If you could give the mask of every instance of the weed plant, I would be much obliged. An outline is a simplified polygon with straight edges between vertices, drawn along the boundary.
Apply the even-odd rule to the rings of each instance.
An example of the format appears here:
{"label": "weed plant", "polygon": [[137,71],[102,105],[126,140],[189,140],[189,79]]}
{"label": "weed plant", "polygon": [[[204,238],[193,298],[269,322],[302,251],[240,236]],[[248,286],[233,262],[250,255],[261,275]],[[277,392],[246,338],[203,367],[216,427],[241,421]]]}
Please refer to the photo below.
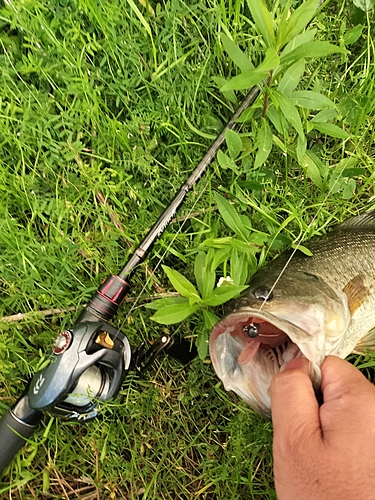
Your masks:
{"label": "weed plant", "polygon": [[[232,0],[180,1],[3,0],[0,9],[0,295],[0,413],[5,412],[22,392],[29,378],[44,361],[59,330],[73,324],[80,309],[108,274],[117,272],[195,166],[253,84],[268,78],[255,105],[242,116],[236,133],[228,134],[226,146],[187,200],[177,219],[173,221],[133,280],[131,294],[114,323],[127,335],[133,349],[142,341],[151,342],[165,332],[177,332],[198,345],[201,353],[187,368],[166,357],[159,360],[144,379],[129,374],[117,399],[102,406],[100,418],[87,424],[73,425],[47,417],[1,478],[0,498],[93,499],[275,499],[272,474],[272,425],[222,389],[204,352],[209,325],[223,311],[213,303],[204,305],[205,315],[196,314],[175,325],[150,320],[155,312],[145,307],[156,288],[174,292],[164,271],[178,273],[202,291],[199,281],[209,255],[212,288],[218,279],[233,274],[236,286],[243,286],[256,269],[302,235],[306,239],[353,214],[374,208],[374,72],[373,11],[362,11],[344,0],[327,2],[297,30],[286,44],[305,32],[312,33],[322,49],[320,58],[297,52],[278,74],[283,47],[277,33],[301,2],[280,0],[269,4],[271,22],[258,18],[253,6],[261,3]],[[372,374],[372,355],[353,361]],[[243,250],[249,241],[258,244],[256,253]],[[50,309],[63,311],[48,315]]]}

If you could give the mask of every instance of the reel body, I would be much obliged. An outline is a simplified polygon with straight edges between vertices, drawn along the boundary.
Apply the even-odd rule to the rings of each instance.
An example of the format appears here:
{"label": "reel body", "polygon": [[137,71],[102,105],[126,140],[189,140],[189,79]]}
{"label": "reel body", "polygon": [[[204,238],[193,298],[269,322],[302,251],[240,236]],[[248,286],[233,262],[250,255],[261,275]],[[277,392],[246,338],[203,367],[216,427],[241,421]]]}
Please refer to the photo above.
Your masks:
{"label": "reel body", "polygon": [[116,396],[120,389],[131,361],[131,351],[129,342],[124,333],[105,322],[80,322],[71,329],[61,332],[55,341],[48,366],[36,373],[29,386],[28,395],[29,406],[37,411],[47,412],[57,417],[72,420],[88,420],[94,418],[97,414],[97,407],[100,401],[106,401]]}
{"label": "reel body", "polygon": [[38,426],[45,412],[65,420],[74,421],[89,421],[97,416],[99,403],[113,398],[118,394],[131,361],[131,349],[127,338],[124,333],[105,322],[80,321],[71,329],[62,331],[56,339],[47,366],[36,373],[26,390],[13,407],[7,411],[0,421],[0,474],[18,451],[32,435]]}

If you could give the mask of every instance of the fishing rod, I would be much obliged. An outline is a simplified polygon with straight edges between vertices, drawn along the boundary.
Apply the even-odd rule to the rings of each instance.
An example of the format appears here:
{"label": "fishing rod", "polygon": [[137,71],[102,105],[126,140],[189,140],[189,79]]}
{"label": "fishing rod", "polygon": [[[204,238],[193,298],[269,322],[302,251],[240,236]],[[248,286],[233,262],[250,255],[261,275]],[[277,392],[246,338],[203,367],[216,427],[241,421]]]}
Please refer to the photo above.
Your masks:
{"label": "fishing rod", "polygon": [[214,158],[225,138],[225,130],[234,128],[237,119],[245,109],[253,103],[260,91],[259,87],[254,87],[247,96],[194,170],[135,251],[118,275],[110,275],[100,286],[79,315],[73,326],[60,332],[54,342],[48,365],[35,374],[23,394],[5,414],[0,421],[0,475],[19,450],[34,433],[41,421],[44,413],[69,421],[89,421],[98,415],[100,402],[105,402],[117,396],[131,363],[135,370],[140,372],[147,369],[159,353],[163,351],[185,363],[189,362],[195,356],[188,343],[180,342],[173,336],[164,335],[146,352],[139,347],[132,359],[131,347],[125,334],[110,324],[130,289],[130,280],[135,270],[145,259],[156,240],[161,236],[192,188],[198,181]]}

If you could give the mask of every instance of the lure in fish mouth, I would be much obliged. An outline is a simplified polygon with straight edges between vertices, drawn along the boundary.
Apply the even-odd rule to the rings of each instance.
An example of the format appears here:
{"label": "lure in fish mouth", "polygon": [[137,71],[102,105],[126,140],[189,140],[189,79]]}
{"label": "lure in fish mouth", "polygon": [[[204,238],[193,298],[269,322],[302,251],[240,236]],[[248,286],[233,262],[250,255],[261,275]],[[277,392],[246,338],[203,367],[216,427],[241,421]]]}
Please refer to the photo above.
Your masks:
{"label": "lure in fish mouth", "polygon": [[375,349],[375,211],[346,220],[325,236],[313,238],[304,245],[311,250],[312,256],[308,256],[299,251],[287,251],[258,272],[251,281],[248,289],[243,292],[239,298],[228,304],[232,311],[212,329],[210,340],[210,354],[213,365],[226,390],[233,390],[256,411],[270,417],[271,409],[269,389],[272,378],[284,369],[289,361],[304,356],[310,361],[310,375],[314,385],[318,390],[321,379],[320,368],[326,356],[332,354],[344,358],[353,352],[360,353]]}
{"label": "lure in fish mouth", "polygon": [[321,335],[311,336],[299,327],[283,319],[278,318],[269,313],[250,308],[243,308],[225,317],[216,325],[211,334],[210,345],[210,354],[216,373],[222,381],[226,390],[233,390],[254,409],[265,416],[270,416],[270,406],[269,387],[273,376],[284,370],[286,364],[293,359],[305,356],[310,359],[310,374],[316,388],[320,383],[320,366],[324,358],[324,350],[318,348],[319,343],[325,343]]}

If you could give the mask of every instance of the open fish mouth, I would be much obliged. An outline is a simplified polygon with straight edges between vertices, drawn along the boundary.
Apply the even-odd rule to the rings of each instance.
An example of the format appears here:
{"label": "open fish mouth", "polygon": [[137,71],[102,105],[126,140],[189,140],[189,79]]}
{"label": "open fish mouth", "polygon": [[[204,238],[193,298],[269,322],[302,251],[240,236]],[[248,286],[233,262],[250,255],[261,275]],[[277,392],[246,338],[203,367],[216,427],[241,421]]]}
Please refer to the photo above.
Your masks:
{"label": "open fish mouth", "polygon": [[270,415],[270,406],[269,387],[273,376],[283,371],[288,362],[303,356],[307,357],[311,362],[311,377],[317,386],[320,382],[320,366],[324,358],[325,353],[321,352],[319,339],[320,335],[312,335],[284,318],[280,318],[266,311],[244,307],[221,320],[212,330],[210,340],[210,353],[214,368],[217,374],[222,381],[226,390],[232,390],[236,393],[257,411],[268,416]]}

